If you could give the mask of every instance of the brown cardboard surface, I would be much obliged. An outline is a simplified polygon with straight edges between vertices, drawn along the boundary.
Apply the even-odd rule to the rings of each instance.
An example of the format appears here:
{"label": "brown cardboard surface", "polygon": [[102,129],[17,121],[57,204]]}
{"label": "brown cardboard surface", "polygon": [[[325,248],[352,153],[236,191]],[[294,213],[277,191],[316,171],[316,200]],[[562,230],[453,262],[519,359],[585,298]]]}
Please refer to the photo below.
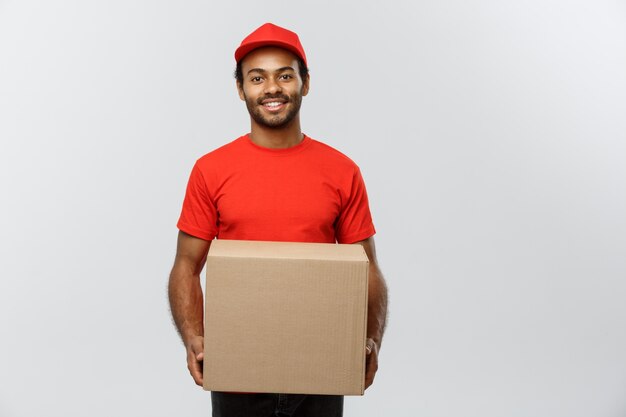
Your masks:
{"label": "brown cardboard surface", "polygon": [[205,327],[204,389],[219,391],[362,395],[364,390],[365,339],[366,335],[368,259],[361,245],[214,240],[211,245],[207,260]]}

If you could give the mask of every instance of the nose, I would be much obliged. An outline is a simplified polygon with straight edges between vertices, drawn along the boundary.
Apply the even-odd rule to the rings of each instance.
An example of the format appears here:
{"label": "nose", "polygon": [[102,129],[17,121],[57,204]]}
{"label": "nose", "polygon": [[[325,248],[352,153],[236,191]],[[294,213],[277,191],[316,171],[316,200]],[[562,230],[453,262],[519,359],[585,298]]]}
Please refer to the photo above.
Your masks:
{"label": "nose", "polygon": [[265,87],[264,92],[266,94],[274,94],[282,92],[282,88],[278,82],[274,79],[270,77],[269,76],[265,83]]}

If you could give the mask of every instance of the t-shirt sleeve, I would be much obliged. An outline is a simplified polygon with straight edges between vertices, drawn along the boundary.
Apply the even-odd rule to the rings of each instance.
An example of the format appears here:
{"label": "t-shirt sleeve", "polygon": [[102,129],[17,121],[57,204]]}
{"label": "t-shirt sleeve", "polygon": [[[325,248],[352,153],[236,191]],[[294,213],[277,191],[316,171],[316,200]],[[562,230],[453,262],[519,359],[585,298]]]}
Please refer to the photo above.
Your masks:
{"label": "t-shirt sleeve", "polygon": [[355,168],[349,193],[338,217],[336,228],[336,238],[338,243],[354,243],[368,238],[374,235],[375,231],[369,207],[368,198],[365,185],[360,170]]}
{"label": "t-shirt sleeve", "polygon": [[177,224],[179,230],[196,237],[207,240],[213,240],[217,234],[217,209],[209,194],[206,181],[202,172],[197,162],[192,169],[188,183],[180,217]]}

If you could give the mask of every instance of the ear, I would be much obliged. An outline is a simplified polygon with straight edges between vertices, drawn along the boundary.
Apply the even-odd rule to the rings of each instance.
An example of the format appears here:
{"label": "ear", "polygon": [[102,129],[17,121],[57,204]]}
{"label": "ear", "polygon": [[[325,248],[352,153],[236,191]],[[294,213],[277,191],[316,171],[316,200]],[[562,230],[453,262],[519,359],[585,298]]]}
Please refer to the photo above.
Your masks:
{"label": "ear", "polygon": [[303,82],[302,91],[301,95],[304,96],[306,96],[307,95],[309,91],[310,81],[310,74],[307,74],[307,75],[304,81]]}
{"label": "ear", "polygon": [[238,91],[239,96],[242,101],[245,101],[245,98],[242,84],[237,80],[236,81],[236,87]]}

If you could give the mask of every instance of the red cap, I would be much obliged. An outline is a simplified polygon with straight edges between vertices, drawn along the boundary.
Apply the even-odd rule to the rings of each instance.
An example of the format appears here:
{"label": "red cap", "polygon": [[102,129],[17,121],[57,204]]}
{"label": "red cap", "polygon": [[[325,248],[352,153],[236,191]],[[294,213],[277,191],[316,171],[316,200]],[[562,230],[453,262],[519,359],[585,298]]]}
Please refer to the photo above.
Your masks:
{"label": "red cap", "polygon": [[244,39],[235,52],[235,59],[237,63],[246,55],[253,50],[265,46],[277,46],[288,50],[296,55],[304,61],[305,65],[308,66],[305,53],[297,34],[293,32],[278,26],[271,23],[266,23],[258,28]]}

